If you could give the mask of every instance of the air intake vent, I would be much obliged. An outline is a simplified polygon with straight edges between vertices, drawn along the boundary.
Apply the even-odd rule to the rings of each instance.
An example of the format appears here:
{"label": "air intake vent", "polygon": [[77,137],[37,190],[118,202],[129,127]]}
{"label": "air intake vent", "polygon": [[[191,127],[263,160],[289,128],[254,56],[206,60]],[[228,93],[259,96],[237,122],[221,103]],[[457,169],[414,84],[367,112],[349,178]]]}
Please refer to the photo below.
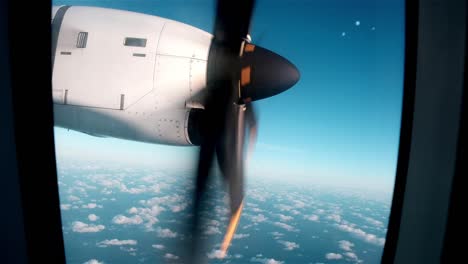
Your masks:
{"label": "air intake vent", "polygon": [[136,38],[129,37],[125,38],[124,45],[127,46],[142,47],[146,47],[146,45],[147,39],[140,38]]}
{"label": "air intake vent", "polygon": [[76,45],[77,48],[86,48],[88,35],[88,32],[79,32]]}

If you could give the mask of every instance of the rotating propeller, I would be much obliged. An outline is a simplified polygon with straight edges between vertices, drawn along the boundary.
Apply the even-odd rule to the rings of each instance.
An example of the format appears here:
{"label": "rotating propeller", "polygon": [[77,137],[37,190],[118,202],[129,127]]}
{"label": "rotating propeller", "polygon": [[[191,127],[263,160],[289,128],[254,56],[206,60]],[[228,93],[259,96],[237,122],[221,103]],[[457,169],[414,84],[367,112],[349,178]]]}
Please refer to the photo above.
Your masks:
{"label": "rotating propeller", "polygon": [[[214,34],[208,58],[207,79],[207,94],[204,104],[204,110],[200,111],[197,119],[200,138],[200,149],[196,180],[196,189],[194,201],[194,228],[198,228],[198,213],[201,198],[206,189],[206,183],[211,166],[216,154],[220,169],[228,185],[231,217],[226,235],[221,246],[221,253],[225,254],[236,229],[243,208],[244,188],[244,147],[247,134],[251,136],[248,144],[252,144],[256,133],[256,120],[252,102],[278,94],[292,87],[299,79],[299,73],[296,67],[286,59],[268,50],[250,43],[248,34],[254,4],[253,0],[232,1],[228,0],[218,0],[217,4]],[[198,232],[193,230],[195,237]],[[245,133],[249,128],[251,133]]]}

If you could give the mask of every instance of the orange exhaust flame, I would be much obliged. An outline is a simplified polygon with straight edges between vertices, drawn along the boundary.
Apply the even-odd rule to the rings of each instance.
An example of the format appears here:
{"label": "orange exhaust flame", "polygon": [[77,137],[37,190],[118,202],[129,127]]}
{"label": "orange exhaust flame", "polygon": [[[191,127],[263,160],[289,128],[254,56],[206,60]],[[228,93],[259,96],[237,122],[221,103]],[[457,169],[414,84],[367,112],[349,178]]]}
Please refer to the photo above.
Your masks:
{"label": "orange exhaust flame", "polygon": [[231,218],[228,226],[227,231],[222,244],[221,247],[222,258],[224,258],[226,255],[228,248],[235,233],[240,217],[243,207],[243,200],[235,213]]}

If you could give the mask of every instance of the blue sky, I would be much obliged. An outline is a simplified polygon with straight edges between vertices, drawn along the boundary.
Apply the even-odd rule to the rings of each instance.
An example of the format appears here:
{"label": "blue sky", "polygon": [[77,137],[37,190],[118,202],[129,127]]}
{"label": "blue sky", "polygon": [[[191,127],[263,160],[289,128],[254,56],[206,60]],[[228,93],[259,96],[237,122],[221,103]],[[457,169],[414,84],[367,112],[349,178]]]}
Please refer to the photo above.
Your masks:
{"label": "blue sky", "polygon": [[[273,1],[259,0],[253,14],[252,41],[287,58],[297,66],[301,73],[301,80],[290,90],[275,97],[259,101],[257,105],[260,125],[257,147],[254,156],[249,162],[249,177],[264,177],[315,184],[325,184],[392,191],[395,174],[399,137],[403,83],[404,43],[404,0],[323,0]],[[58,157],[66,156],[91,158],[103,160],[151,164],[172,168],[193,166],[196,148],[153,145],[122,140],[97,138],[63,129],[55,129]],[[160,16],[186,23],[210,32],[213,27],[214,1],[205,0],[165,1],[142,0],[76,1],[53,1],[54,5],[63,4],[97,6],[128,10]]]}

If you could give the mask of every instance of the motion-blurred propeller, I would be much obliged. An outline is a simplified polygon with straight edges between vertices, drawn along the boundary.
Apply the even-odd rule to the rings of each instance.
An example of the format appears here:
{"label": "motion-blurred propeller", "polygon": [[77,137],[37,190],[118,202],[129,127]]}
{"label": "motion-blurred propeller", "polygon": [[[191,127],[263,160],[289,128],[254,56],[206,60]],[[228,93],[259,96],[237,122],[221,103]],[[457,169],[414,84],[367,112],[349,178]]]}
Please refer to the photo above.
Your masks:
{"label": "motion-blurred propeller", "polygon": [[[199,121],[200,137],[200,149],[196,180],[196,189],[194,205],[194,227],[198,229],[199,219],[198,213],[201,198],[206,189],[206,183],[211,165],[216,155],[222,173],[229,187],[231,218],[225,238],[221,247],[221,252],[225,255],[239,220],[243,206],[244,190],[244,144],[249,133],[256,133],[256,120],[254,110],[251,102],[273,96],[289,89],[299,80],[299,72],[295,66],[284,58],[268,50],[250,43],[246,41],[250,25],[254,4],[254,0],[217,0],[214,36],[210,49],[207,73],[208,93],[206,97]],[[197,231],[194,231],[196,237]]]}

